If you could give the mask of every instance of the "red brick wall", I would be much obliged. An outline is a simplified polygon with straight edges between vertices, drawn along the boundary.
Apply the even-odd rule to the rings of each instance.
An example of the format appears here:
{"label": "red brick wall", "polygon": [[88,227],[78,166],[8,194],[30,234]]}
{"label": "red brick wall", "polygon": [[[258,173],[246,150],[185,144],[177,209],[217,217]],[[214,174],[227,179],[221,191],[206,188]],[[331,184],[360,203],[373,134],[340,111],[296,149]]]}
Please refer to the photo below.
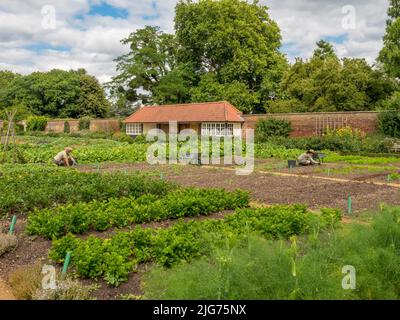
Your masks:
{"label": "red brick wall", "polygon": [[79,121],[77,120],[49,120],[45,131],[47,132],[62,133],[64,132],[64,123],[67,122],[69,123],[70,127],[70,132],[75,132],[79,130]]}
{"label": "red brick wall", "polygon": [[95,119],[97,120],[92,120],[90,123],[90,131],[94,132],[98,132],[113,133],[118,132],[120,129],[119,125],[119,121],[115,119]]}
{"label": "red brick wall", "polygon": [[[119,131],[119,121],[115,119],[95,119],[90,121],[90,131],[95,132],[100,132],[113,133]],[[46,132],[64,133],[64,122],[68,121],[70,125],[70,132],[75,132],[79,131],[79,120],[49,120],[46,128]]]}
{"label": "red brick wall", "polygon": [[328,112],[326,113],[307,113],[277,114],[251,115],[243,115],[245,122],[243,126],[243,130],[249,128],[254,129],[257,122],[261,119],[273,118],[286,120],[291,122],[293,130],[291,136],[296,137],[311,136],[318,135],[319,132],[328,126],[332,128],[339,128],[347,125],[353,128],[359,129],[367,133],[372,133],[376,132],[377,120],[378,112]]}

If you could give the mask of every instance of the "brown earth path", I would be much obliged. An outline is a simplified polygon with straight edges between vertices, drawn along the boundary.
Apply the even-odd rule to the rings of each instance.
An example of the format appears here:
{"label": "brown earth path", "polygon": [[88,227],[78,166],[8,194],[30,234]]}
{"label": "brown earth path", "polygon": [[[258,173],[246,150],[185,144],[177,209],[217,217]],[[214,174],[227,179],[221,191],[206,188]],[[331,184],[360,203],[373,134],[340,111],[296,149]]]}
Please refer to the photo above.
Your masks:
{"label": "brown earth path", "polygon": [[12,293],[11,294],[11,290],[5,282],[1,279],[0,280],[0,300],[16,300],[16,299]]}

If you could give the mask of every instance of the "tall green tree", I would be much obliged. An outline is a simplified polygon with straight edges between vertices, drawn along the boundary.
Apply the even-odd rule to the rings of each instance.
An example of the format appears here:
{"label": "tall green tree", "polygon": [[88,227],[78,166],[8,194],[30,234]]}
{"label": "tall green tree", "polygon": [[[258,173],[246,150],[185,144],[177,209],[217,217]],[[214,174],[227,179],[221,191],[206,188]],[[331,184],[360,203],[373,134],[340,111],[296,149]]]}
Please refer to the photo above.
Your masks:
{"label": "tall green tree", "polygon": [[122,44],[129,45],[130,50],[129,53],[122,56],[117,59],[117,70],[119,73],[109,85],[110,89],[112,95],[117,95],[121,98],[120,94],[124,93],[126,100],[132,103],[139,101],[145,104],[152,103],[165,103],[184,102],[188,100],[189,85],[191,76],[190,68],[187,66],[178,66],[177,61],[177,44],[174,35],[164,33],[157,27],[148,26],[135,32],[127,38],[122,40]]}
{"label": "tall green tree", "polygon": [[26,106],[34,115],[42,115],[50,117],[67,117],[76,118],[84,116],[103,117],[107,114],[110,106],[105,96],[104,90],[96,78],[87,74],[84,69],[66,71],[54,69],[48,72],[37,72],[24,76],[15,76],[3,92],[0,92],[0,100],[5,108],[16,104]]}
{"label": "tall green tree", "polygon": [[324,40],[321,40],[316,43],[317,47],[314,51],[313,56],[315,58],[325,59],[330,58],[337,58],[336,54],[335,53],[333,45],[328,42]]}
{"label": "tall green tree", "polygon": [[[200,84],[205,81],[210,82],[209,73],[215,81],[211,86],[221,88],[216,95],[209,92],[207,101],[225,98],[229,100],[229,96],[220,93],[232,91],[233,87],[238,89],[234,94],[236,101],[230,101],[245,112],[259,112],[268,100],[270,93],[277,90],[277,85],[286,66],[286,61],[284,57],[279,51],[281,44],[281,37],[279,27],[270,17],[268,13],[268,7],[261,5],[256,0],[252,4],[242,0],[202,0],[195,2],[188,0],[181,0],[176,7],[175,25],[177,41],[179,45],[178,56],[178,62],[191,64],[200,78]],[[192,100],[198,100],[197,93]],[[203,102],[205,97],[201,96]],[[232,96],[232,92],[228,94]]]}
{"label": "tall green tree", "polygon": [[121,42],[130,46],[130,53],[117,58],[119,75],[115,77],[110,85],[110,92],[114,97],[115,105],[122,106],[128,102],[133,103],[137,102],[146,104],[155,103],[179,103],[204,101],[228,100],[246,113],[253,113],[263,111],[263,106],[267,103],[272,92],[277,91],[279,82],[288,62],[279,51],[281,40],[280,30],[275,22],[268,15],[268,8],[255,1],[251,4],[243,0],[202,0],[196,2],[188,1],[179,1],[176,7],[175,25],[176,35],[165,34],[157,27],[148,27],[138,30]]}
{"label": "tall green tree", "polygon": [[395,81],[387,76],[382,71],[374,69],[363,59],[352,59],[346,58],[340,61],[334,52],[333,47],[319,41],[311,59],[307,60],[299,59],[285,72],[281,84],[281,89],[284,93],[283,97],[275,101],[265,109],[269,112],[307,112],[330,111],[349,111],[374,110],[382,106],[384,102],[398,87]]}
{"label": "tall green tree", "polygon": [[386,25],[386,33],[383,39],[384,43],[384,46],[380,52],[378,59],[379,62],[382,63],[384,69],[386,73],[393,77],[400,78],[400,12],[400,0],[390,0],[388,12],[388,19]]}

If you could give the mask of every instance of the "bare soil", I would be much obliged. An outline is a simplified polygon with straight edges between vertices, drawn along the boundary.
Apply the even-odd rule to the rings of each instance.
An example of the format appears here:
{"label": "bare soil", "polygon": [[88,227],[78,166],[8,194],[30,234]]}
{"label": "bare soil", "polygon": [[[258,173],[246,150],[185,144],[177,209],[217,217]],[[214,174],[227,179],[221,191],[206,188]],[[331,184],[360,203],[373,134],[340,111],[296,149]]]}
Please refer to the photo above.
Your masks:
{"label": "bare soil", "polygon": [[[275,173],[262,173],[258,162],[256,172],[248,176],[239,176],[235,174],[234,168],[171,165],[159,166],[153,166],[143,163],[138,164],[104,164],[98,169],[102,172],[112,172],[118,170],[129,172],[135,171],[152,173],[156,177],[161,178],[187,186],[210,188],[216,187],[230,190],[239,189],[248,190],[251,194],[253,200],[270,205],[275,204],[285,204],[302,203],[306,204],[312,209],[317,209],[323,207],[336,207],[346,211],[348,195],[352,196],[354,210],[356,214],[366,210],[375,210],[381,202],[393,205],[400,205],[400,183],[398,187],[374,184],[373,182],[385,182],[382,176],[365,175],[359,176],[345,175],[346,181],[339,181],[323,179],[317,176],[314,168],[297,168],[289,170],[282,167],[277,173],[290,174],[295,176],[280,176]],[[39,237],[29,237],[24,232],[26,222],[20,217],[15,230],[19,240],[18,248],[0,257],[0,298],[12,298],[7,282],[8,276],[10,272],[21,266],[32,265],[37,262],[43,263],[49,263],[47,255],[52,243]],[[130,294],[138,296],[142,294],[140,285],[141,274],[148,266],[144,265],[139,268],[138,272],[131,275],[128,281],[117,288],[112,287],[101,281],[96,283],[100,286],[94,293],[94,297],[101,299],[120,299],[121,295]],[[176,220],[167,221],[144,224],[143,227],[154,228],[166,228],[173,224]],[[220,219],[231,212],[221,212],[210,216],[195,218],[193,219]],[[110,236],[116,230],[111,230],[104,233],[89,233],[102,237]],[[87,171],[98,171],[92,166],[80,166],[78,170]],[[0,222],[0,230],[7,230],[9,222]],[[92,280],[83,280],[87,284],[94,284]],[[260,164],[269,164],[267,160]]]}
{"label": "bare soil", "polygon": [[[331,181],[326,174],[323,178],[315,175],[315,167],[296,168],[292,170],[282,169],[277,173],[289,173],[296,176],[281,176],[270,173],[256,171],[248,176],[238,176],[232,168],[196,166],[191,165],[185,166],[177,165],[153,166],[143,163],[138,164],[122,165],[111,164],[102,166],[100,170],[104,172],[111,172],[117,170],[129,171],[150,172],[166,179],[183,185],[207,188],[224,188],[228,190],[241,189],[250,191],[253,200],[269,204],[286,204],[301,203],[306,204],[313,209],[324,207],[333,207],[346,210],[348,197],[352,196],[354,212],[377,209],[380,203],[385,203],[391,205],[400,205],[400,189],[390,186],[374,184],[375,179],[381,177],[381,173],[377,173],[339,177],[332,177]],[[335,181],[335,178],[347,179],[345,181]],[[81,170],[88,171],[87,167]]]}
{"label": "bare soil", "polygon": [[[14,233],[18,236],[18,245],[15,250],[0,257],[0,300],[13,300],[16,298],[12,295],[12,291],[8,284],[9,274],[17,268],[32,265],[36,263],[45,264],[53,264],[47,257],[49,251],[51,247],[51,241],[38,237],[33,237],[27,236],[25,232],[26,220],[19,219]],[[132,273],[127,282],[123,283],[118,288],[108,285],[105,281],[81,280],[84,285],[96,285],[99,287],[92,293],[93,297],[99,300],[111,300],[120,299],[122,295],[133,294],[131,295],[139,296],[143,294],[140,286],[141,273],[147,269],[148,265],[140,265],[137,273]],[[178,220],[174,219],[147,223],[140,225],[144,228],[167,228],[182,220],[186,222],[193,220],[216,219],[223,219],[226,215],[234,213],[231,211],[224,211],[206,216],[202,216],[182,219]],[[135,227],[134,225],[129,228],[121,229],[112,229],[105,232],[89,232],[80,237],[85,238],[91,235],[103,238],[110,237],[117,231],[126,231]],[[8,222],[2,221],[0,224],[0,230],[4,230],[8,229]],[[61,265],[58,269],[61,270]]]}

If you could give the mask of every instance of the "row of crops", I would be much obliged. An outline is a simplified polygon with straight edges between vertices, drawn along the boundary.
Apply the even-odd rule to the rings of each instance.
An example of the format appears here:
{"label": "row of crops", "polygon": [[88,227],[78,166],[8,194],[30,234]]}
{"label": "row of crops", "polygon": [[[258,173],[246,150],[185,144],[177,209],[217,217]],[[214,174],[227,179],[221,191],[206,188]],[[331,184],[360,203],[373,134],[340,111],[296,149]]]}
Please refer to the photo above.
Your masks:
{"label": "row of crops", "polygon": [[[145,162],[147,158],[147,151],[150,144],[136,143],[131,144],[112,140],[102,139],[72,138],[28,137],[23,137],[15,149],[8,152],[0,151],[0,162],[5,163],[35,163],[50,164],[54,156],[61,150],[67,146],[71,146],[75,148],[74,155],[80,164],[89,164],[106,162],[125,163]],[[258,143],[254,145],[255,158],[275,158],[284,160],[291,159],[296,159],[304,150],[293,148],[289,148],[271,143]],[[327,154],[326,162],[337,162],[342,161],[355,164],[383,164],[387,163],[398,162],[398,158],[388,157],[345,156],[329,151],[322,151]],[[218,143],[217,150],[218,155],[223,156],[225,151],[223,142]],[[210,141],[208,153],[211,157],[213,153],[213,143]],[[242,145],[243,155],[246,151],[246,146]],[[201,152],[201,145],[199,142],[199,152]],[[164,146],[168,150],[168,143]]]}
{"label": "row of crops", "polygon": [[0,167],[0,215],[19,213],[25,213],[36,208],[49,208],[59,204],[82,202],[89,202],[95,200],[106,200],[110,198],[127,197],[138,197],[145,194],[159,195],[164,195],[178,187],[161,179],[152,179],[142,174],[134,173],[117,172],[100,174],[96,173],[85,173],[67,169],[37,165],[10,165]]}
{"label": "row of crops", "polygon": [[249,209],[237,209],[235,213],[220,220],[213,219],[201,221],[180,222],[166,229],[155,229],[138,227],[130,231],[117,233],[109,238],[104,239],[91,235],[86,240],[70,234],[54,241],[49,256],[55,262],[62,263],[67,253],[72,251],[72,265],[80,277],[97,279],[102,276],[109,284],[117,286],[128,279],[129,274],[137,269],[138,264],[142,263],[153,262],[166,267],[170,267],[179,263],[210,254],[215,246],[219,246],[232,239],[254,232],[271,239],[288,238],[293,235],[299,235],[334,224],[340,219],[340,212],[336,210],[323,209],[321,215],[312,214],[305,206],[295,205],[291,206],[276,206],[267,208]]}
{"label": "row of crops", "polygon": [[[294,235],[299,235],[330,225],[341,218],[338,210],[324,209],[317,215],[301,205],[249,208],[250,199],[248,193],[239,190],[231,192],[220,189],[209,189],[183,188],[165,181],[159,177],[140,174],[130,174],[121,172],[109,174],[85,173],[73,170],[52,168],[38,165],[1,166],[0,185],[2,192],[0,196],[1,210],[3,214],[18,213],[27,215],[26,231],[32,235],[37,235],[54,240],[49,256],[55,263],[62,263],[67,253],[72,251],[72,267],[78,276],[86,278],[103,278],[109,283],[116,286],[127,280],[130,273],[134,272],[141,263],[154,263],[168,267],[209,254],[214,247],[250,233],[257,233],[269,239],[287,239]],[[183,221],[182,218],[204,216],[226,210],[230,211],[221,219],[197,220]],[[143,223],[167,220],[176,219],[171,226],[164,228],[144,228]],[[92,231],[107,231],[111,231],[105,234],[93,235]]]}
{"label": "row of crops", "polygon": [[198,189],[191,188],[174,191],[163,197],[152,194],[147,194],[136,198],[132,197],[122,198],[112,198],[105,201],[95,201],[87,203],[72,204],[51,209],[37,209],[28,216],[27,233],[39,235],[50,239],[59,237],[68,233],[80,234],[90,230],[103,231],[115,227],[122,228],[134,224],[186,217],[193,217],[226,210],[231,210],[248,206],[249,202],[249,193],[238,190],[234,192],[228,192],[222,189]]}

